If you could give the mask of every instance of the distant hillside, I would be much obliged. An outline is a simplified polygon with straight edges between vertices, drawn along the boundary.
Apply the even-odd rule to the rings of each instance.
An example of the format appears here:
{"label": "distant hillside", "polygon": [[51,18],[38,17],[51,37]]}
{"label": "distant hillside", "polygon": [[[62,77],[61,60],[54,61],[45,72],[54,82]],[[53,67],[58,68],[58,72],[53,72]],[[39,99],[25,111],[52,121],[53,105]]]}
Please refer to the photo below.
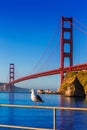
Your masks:
{"label": "distant hillside", "polygon": [[72,71],[67,73],[64,78],[62,85],[61,85],[59,90],[60,92],[64,92],[67,88],[68,85],[69,87],[70,83],[72,83],[72,80],[73,82],[76,77],[77,77],[82,85],[85,91],[86,94],[87,92],[87,70],[84,70],[80,71]]}
{"label": "distant hillside", "polygon": [[[11,86],[14,87],[14,92],[25,93],[29,92],[29,89],[25,88],[15,87],[17,86]],[[0,92],[9,92],[9,88],[5,89],[1,86],[5,83],[0,83]]]}
{"label": "distant hillside", "polygon": [[14,92],[27,93],[29,92],[29,89],[26,88],[14,87]]}

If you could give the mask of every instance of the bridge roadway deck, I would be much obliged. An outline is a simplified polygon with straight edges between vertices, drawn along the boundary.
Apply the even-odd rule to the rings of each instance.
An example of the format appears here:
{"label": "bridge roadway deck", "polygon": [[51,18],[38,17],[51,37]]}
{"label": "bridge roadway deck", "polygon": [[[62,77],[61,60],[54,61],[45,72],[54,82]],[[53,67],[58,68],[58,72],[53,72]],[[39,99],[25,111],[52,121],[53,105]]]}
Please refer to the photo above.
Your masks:
{"label": "bridge roadway deck", "polygon": [[12,84],[20,82],[26,80],[40,77],[52,75],[56,74],[60,74],[62,70],[65,74],[65,72],[70,71],[77,71],[87,69],[87,63],[85,64],[80,64],[72,66],[67,67],[63,68],[65,69],[59,68],[52,70],[47,71],[38,73],[25,76],[17,79],[11,82],[7,83],[6,82],[6,86],[8,86]]}

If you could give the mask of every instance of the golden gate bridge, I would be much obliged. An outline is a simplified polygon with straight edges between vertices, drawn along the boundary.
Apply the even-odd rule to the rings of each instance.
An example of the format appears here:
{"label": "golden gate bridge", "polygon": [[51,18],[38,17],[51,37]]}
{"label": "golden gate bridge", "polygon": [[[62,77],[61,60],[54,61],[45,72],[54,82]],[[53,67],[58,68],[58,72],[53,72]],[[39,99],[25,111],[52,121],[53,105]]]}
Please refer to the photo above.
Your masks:
{"label": "golden gate bridge", "polygon": [[[9,78],[9,82],[3,85],[6,87],[7,86],[13,85],[12,84],[20,82],[26,80],[40,77],[47,76],[51,75],[60,74],[60,83],[62,83],[64,77],[64,73],[68,72],[69,71],[75,71],[87,69],[87,63],[83,63],[74,65],[73,62],[73,57],[74,59],[73,54],[73,27],[77,28],[80,31],[86,34],[87,34],[87,32],[83,30],[79,27],[77,25],[73,24],[73,19],[72,17],[68,18],[66,17],[62,17],[61,20],[61,29],[60,44],[60,67],[58,67],[58,68],[45,71],[39,72],[25,76],[15,79],[14,78],[14,64],[10,64]],[[69,62],[68,66],[65,66],[65,59],[66,57],[69,61]],[[70,46],[69,47],[69,51],[66,51],[65,48],[66,45]],[[80,21],[79,24],[81,24]],[[65,25],[68,24],[68,26]],[[68,38],[67,36],[68,34]]]}

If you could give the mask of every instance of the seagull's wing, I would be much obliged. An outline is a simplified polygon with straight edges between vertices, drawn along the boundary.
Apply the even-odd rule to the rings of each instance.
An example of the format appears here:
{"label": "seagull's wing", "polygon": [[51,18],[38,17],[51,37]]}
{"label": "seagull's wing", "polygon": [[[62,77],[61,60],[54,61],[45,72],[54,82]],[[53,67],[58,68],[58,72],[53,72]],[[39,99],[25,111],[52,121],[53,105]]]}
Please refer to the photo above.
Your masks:
{"label": "seagull's wing", "polygon": [[44,102],[39,95],[36,95],[37,100],[40,102]]}

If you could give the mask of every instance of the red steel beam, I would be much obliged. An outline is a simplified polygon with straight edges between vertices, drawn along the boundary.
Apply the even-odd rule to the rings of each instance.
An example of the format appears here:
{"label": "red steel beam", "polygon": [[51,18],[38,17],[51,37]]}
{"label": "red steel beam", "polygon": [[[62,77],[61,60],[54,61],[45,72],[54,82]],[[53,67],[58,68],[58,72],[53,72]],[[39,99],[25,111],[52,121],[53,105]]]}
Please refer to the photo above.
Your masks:
{"label": "red steel beam", "polygon": [[[40,77],[52,75],[56,74],[60,74],[62,68],[60,68],[56,69],[47,71],[34,74],[22,77],[15,80],[11,82],[7,83],[6,82],[6,86],[8,86],[12,84],[20,82],[26,80]],[[82,64],[76,65],[69,67],[65,67],[63,71],[65,72],[70,71],[77,71],[87,69],[87,62],[86,64]]]}

